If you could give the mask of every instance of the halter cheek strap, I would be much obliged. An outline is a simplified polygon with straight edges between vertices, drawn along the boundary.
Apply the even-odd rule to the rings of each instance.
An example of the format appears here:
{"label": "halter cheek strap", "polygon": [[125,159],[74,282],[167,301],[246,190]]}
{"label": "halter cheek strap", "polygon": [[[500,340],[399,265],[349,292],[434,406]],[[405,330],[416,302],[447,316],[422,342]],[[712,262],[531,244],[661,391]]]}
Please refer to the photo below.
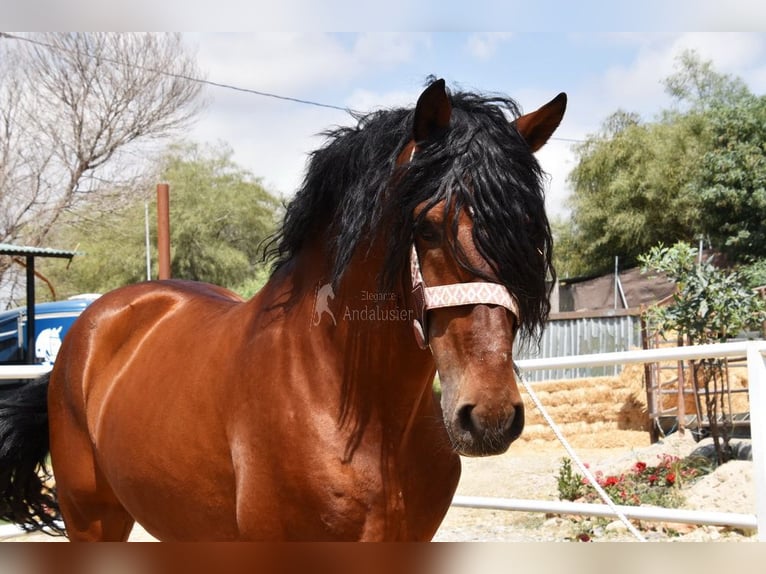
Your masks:
{"label": "halter cheek strap", "polygon": [[508,310],[517,318],[519,317],[518,305],[515,299],[502,284],[487,282],[474,282],[428,287],[426,286],[422,276],[417,252],[414,243],[411,248],[410,259],[410,266],[416,317],[413,321],[413,328],[416,340],[422,350],[428,347],[428,335],[426,317],[427,311],[431,309],[480,304],[486,304],[502,306]]}

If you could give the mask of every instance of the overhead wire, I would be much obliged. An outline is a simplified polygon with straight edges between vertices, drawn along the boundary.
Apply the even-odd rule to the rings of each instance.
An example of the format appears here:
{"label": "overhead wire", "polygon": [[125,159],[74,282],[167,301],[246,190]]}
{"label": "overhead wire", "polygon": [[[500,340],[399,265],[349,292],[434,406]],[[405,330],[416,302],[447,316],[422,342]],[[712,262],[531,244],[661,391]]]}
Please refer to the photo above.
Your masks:
{"label": "overhead wire", "polygon": [[[328,108],[347,112],[351,114],[359,113],[347,107],[324,103],[311,100],[277,94],[210,80],[164,70],[147,67],[132,63],[122,62],[109,57],[99,56],[99,60],[121,66],[129,66],[135,69],[142,70],[192,82],[219,88],[242,92],[264,97],[271,98],[324,108]],[[0,32],[0,37],[30,43],[54,51],[61,51],[93,58],[97,57],[92,54],[78,50],[72,50],[51,44],[43,41],[4,32]]]}
{"label": "overhead wire", "polygon": [[[143,66],[137,64],[122,62],[107,57],[99,56],[100,60],[109,63],[122,66],[128,65],[136,69],[142,70],[217,88],[230,90],[248,94],[317,107],[343,111],[353,116],[361,115],[363,113],[348,107],[278,94],[206,79]],[[62,51],[95,58],[92,54],[76,50],[71,50],[42,41],[31,38],[0,31],[0,37],[30,43],[54,51]],[[553,136],[551,140],[573,143],[582,143],[583,140]]]}

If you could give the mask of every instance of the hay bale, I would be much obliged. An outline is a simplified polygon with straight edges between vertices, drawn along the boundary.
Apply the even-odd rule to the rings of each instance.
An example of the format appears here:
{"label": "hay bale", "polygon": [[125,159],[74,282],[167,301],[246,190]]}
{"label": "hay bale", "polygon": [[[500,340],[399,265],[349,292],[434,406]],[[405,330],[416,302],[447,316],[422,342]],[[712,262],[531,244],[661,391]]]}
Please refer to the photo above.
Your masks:
{"label": "hay bale", "polygon": [[[606,422],[611,423],[617,428],[637,430],[647,428],[648,418],[644,394],[639,385],[637,393],[635,384],[632,380],[619,377],[597,377],[558,381],[536,385],[533,389],[546,410],[559,425],[576,422],[591,424]],[[528,409],[528,424],[540,424],[544,422],[541,415],[534,409]],[[526,404],[532,403],[527,397]]]}
{"label": "hay bale", "polygon": [[[636,433],[648,440],[649,419],[642,379],[642,371],[630,375],[610,376],[552,381],[537,384],[532,388],[545,409],[569,440],[584,447],[600,444],[620,446],[627,443],[636,444],[636,438],[623,433]],[[534,444],[555,441],[556,437],[530,399],[523,397],[527,406],[525,430],[521,440]],[[640,374],[637,381],[635,374]]]}
{"label": "hay bale", "polygon": [[[625,365],[619,376],[612,376],[558,380],[535,383],[532,388],[549,414],[569,440],[584,447],[607,448],[611,445],[618,446],[628,443],[638,445],[649,444],[650,420],[644,378],[644,364]],[[528,396],[523,396],[527,406],[525,430],[520,440],[532,444],[544,444],[556,441],[556,437],[532,403]],[[731,409],[727,398],[725,404],[725,412],[738,413],[750,411],[747,392],[731,393]],[[730,390],[747,389],[747,371],[745,367],[736,366],[729,369]],[[676,362],[669,362],[666,366],[671,368],[659,371],[661,378],[666,384],[666,388],[674,392],[678,387],[674,381],[677,376]],[[686,376],[687,390],[684,396],[686,414],[697,414],[697,405],[691,384],[691,377],[687,369]],[[676,392],[658,395],[662,410],[676,410],[678,397]],[[704,412],[704,396],[700,396],[702,407]],[[527,393],[522,388],[522,396]]]}

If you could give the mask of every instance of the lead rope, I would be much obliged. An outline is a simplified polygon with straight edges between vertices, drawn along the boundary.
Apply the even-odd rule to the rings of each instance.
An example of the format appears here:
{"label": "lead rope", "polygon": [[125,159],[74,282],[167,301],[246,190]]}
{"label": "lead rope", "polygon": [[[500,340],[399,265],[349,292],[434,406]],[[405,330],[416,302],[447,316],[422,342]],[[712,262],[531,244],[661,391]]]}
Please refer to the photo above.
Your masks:
{"label": "lead rope", "polygon": [[593,475],[585,465],[563,435],[559,428],[547,412],[527,381],[522,377],[520,377],[523,386],[534,404],[574,462],[602,499],[612,511],[626,526],[636,539],[642,542],[646,542],[646,540],[625,515],[617,507],[606,492],[598,483]]}

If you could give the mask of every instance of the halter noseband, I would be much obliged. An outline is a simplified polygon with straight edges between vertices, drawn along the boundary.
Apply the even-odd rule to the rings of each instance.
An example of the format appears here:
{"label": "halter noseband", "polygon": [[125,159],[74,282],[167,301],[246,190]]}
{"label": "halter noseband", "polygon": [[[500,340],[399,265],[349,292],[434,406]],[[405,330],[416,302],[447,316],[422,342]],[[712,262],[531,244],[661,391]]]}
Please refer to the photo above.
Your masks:
{"label": "halter noseband", "polygon": [[505,287],[499,283],[485,282],[471,282],[429,287],[425,285],[420,268],[419,259],[414,243],[411,248],[410,259],[410,266],[416,317],[413,321],[413,329],[417,343],[421,349],[426,349],[429,344],[426,318],[426,314],[429,309],[481,304],[488,304],[501,306],[507,309],[518,319],[519,315],[518,305],[515,299]]}

